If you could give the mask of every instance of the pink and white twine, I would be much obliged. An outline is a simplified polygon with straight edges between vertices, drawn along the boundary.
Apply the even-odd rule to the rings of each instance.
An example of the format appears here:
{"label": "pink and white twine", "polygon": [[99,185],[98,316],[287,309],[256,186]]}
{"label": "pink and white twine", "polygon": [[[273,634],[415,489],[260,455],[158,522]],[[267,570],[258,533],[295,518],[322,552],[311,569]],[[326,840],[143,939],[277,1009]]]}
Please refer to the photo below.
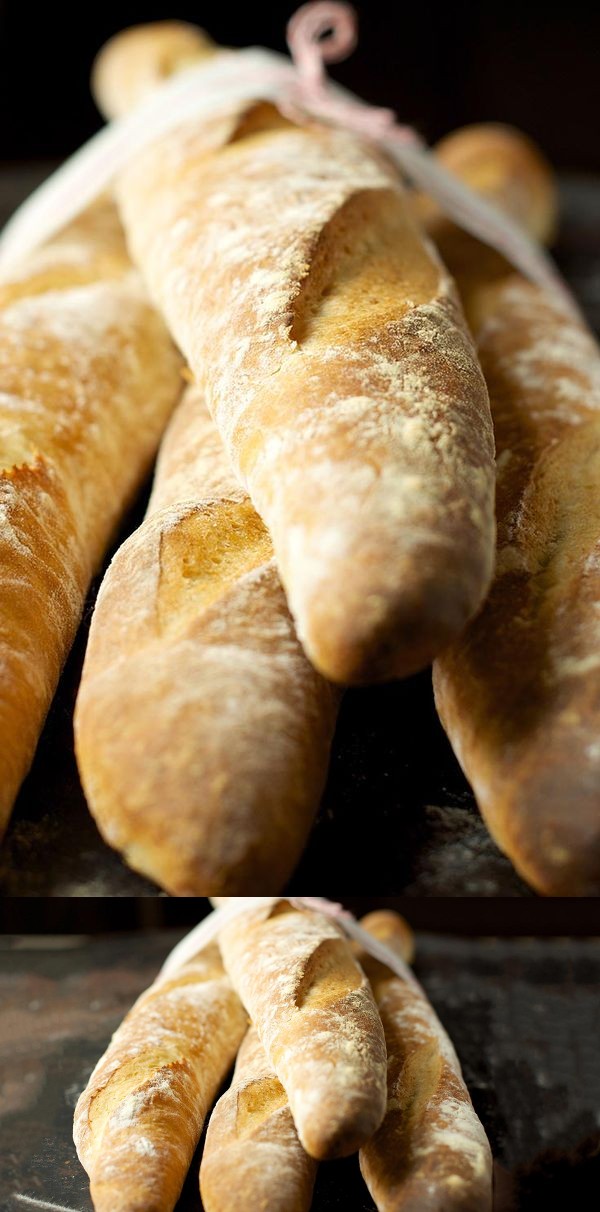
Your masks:
{"label": "pink and white twine", "polygon": [[176,945],[167,958],[158,977],[158,982],[172,977],[202,949],[217,940],[222,929],[237,918],[257,908],[269,908],[282,899],[287,900],[296,909],[320,913],[333,923],[343,935],[359,943],[363,950],[385,965],[398,977],[416,989],[420,987],[409,966],[398,953],[363,929],[351,913],[340,904],[321,897],[286,897],[264,896],[260,897],[231,897],[225,905],[216,909],[205,918]]}
{"label": "pink and white twine", "polygon": [[312,119],[348,129],[379,146],[395,163],[408,181],[434,198],[449,217],[468,232],[494,248],[530,280],[547,289],[571,311],[577,306],[547,253],[512,220],[444,169],[413,129],[397,122],[393,111],[372,106],[328,79],[325,65],[344,59],[357,44],[357,17],[349,4],[331,0],[303,4],[290,20],[287,31],[291,59],[259,47],[220,53],[208,62],[192,66],[158,86],[132,113],[112,122],[85,144],[22,205],[6,226],[0,238],[0,273],[4,274],[35,248],[49,239],[105,191],[134,155],[185,121],[210,119],[240,101],[269,100],[296,122]]}

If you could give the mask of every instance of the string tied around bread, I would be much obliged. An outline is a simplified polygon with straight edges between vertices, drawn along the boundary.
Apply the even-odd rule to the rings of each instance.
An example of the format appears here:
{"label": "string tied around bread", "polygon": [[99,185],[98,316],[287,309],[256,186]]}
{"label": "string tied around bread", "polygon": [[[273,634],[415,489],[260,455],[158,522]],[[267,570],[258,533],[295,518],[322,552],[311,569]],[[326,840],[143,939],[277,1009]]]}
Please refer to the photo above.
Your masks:
{"label": "string tied around bread", "polygon": [[131,113],[113,121],[86,143],[25,202],[7,224],[0,238],[0,275],[4,273],[63,228],[107,189],[136,154],[185,122],[210,120],[239,104],[268,100],[296,122],[316,120],[349,130],[375,143],[396,164],[405,180],[431,196],[455,223],[499,252],[528,279],[550,292],[568,312],[580,315],[575,301],[548,254],[521,229],[517,223],[471,190],[438,163],[417,132],[398,123],[393,112],[370,105],[329,79],[325,64],[344,58],[357,45],[357,17],[349,4],[331,0],[312,0],[293,15],[287,30],[292,59],[258,47],[217,53],[209,62],[186,67],[154,89]]}
{"label": "string tied around bread", "polygon": [[321,897],[297,897],[257,896],[251,897],[231,897],[226,904],[214,910],[186,935],[171,951],[164,963],[158,978],[159,982],[171,978],[204,947],[217,940],[222,929],[236,918],[257,908],[270,908],[283,899],[300,911],[319,912],[333,922],[342,935],[360,944],[362,949],[387,967],[397,976],[411,986],[421,988],[407,963],[393,950],[362,928],[354,916],[339,903]]}
{"label": "string tied around bread", "polygon": [[570,311],[579,309],[545,250],[538,245],[510,218],[465,185],[439,165],[415,129],[398,122],[393,110],[374,106],[350,94],[341,95],[331,88],[325,67],[329,63],[340,62],[353,52],[358,42],[357,17],[351,5],[341,0],[310,0],[296,11],[287,25],[287,41],[296,70],[296,79],[279,105],[285,115],[297,122],[302,121],[302,113],[350,130],[379,144],[396,162],[408,180],[438,202],[444,212],[462,228],[498,251],[530,280],[557,295]]}

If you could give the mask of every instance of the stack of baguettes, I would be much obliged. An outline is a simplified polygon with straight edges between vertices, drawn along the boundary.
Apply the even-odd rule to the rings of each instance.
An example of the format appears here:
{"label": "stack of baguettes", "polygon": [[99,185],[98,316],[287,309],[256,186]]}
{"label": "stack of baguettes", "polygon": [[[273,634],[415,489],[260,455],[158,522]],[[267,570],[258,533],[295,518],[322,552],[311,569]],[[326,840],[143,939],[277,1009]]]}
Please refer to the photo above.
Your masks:
{"label": "stack of baguettes", "polygon": [[[597,596],[598,349],[583,324],[425,204],[408,199],[391,164],[357,137],[312,123],[299,128],[261,101],[234,107],[202,127],[190,121],[136,156],[115,187],[131,255],[184,355],[193,381],[165,436],[146,520],[116,556],[100,589],[75,717],[77,757],[86,796],[103,835],[136,868],[176,895],[281,890],[301,854],[323,787],[341,685],[405,675],[435,661],[436,698],[441,717],[494,837],[529,883],[544,893],[581,894],[600,891]],[[554,218],[553,181],[534,149],[516,133],[485,128],[458,134],[438,151],[452,169],[519,220],[535,238],[547,238]],[[105,47],[95,69],[95,96],[109,118],[127,112],[172,71],[220,53],[194,26],[166,23],[127,31]],[[479,358],[488,383],[498,450],[498,547],[493,584],[495,471],[489,400]],[[454,283],[423,230],[433,236],[456,279],[476,346],[464,320]]]}
{"label": "stack of baguettes", "polygon": [[[167,968],[131,1010],[96,1067],[75,1109],[74,1136],[78,1154],[89,1176],[95,1212],[172,1212],[208,1114],[236,1054],[237,1062],[231,1084],[210,1115],[200,1168],[200,1187],[204,1212],[309,1212],[319,1162],[359,1152],[360,1169],[379,1212],[492,1212],[492,1159],[486,1135],[474,1109],[454,1049],[420,986],[364,953],[356,953],[335,924],[320,912],[299,908],[280,898],[273,904],[249,905],[220,929],[219,939],[174,969]],[[397,914],[376,911],[362,921],[363,927],[408,963],[412,957],[412,932]]]}
{"label": "stack of baguettes", "polygon": [[[118,199],[131,251],[190,366],[194,382],[164,441],[147,519],[114,560],[98,597],[76,714],[76,745],[84,789],[102,832],[139,869],[176,894],[281,891],[300,854],[323,788],[339,693],[332,684],[391,677],[419,669],[465,625],[489,587],[493,556],[493,441],[486,388],[451,278],[417,225],[393,168],[352,135],[315,125],[295,126],[267,104],[247,103],[206,124],[188,123],[148,150],[118,184]],[[120,115],[143,98],[164,71],[219,52],[191,27],[151,26],[119,35],[101,54],[95,72],[95,96],[108,117]]]}

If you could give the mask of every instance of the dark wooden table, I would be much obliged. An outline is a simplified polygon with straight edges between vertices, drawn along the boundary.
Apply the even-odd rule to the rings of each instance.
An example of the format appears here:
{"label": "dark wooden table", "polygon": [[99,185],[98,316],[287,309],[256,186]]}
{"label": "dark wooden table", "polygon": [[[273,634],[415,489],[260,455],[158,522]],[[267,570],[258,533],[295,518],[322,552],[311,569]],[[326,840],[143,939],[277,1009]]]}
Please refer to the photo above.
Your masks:
{"label": "dark wooden table", "polygon": [[[600,974],[600,939],[468,939],[428,934],[419,936],[417,972],[454,1041],[477,1110],[487,1130],[497,1162],[497,1212],[532,1212],[567,1206],[583,1212],[597,1208],[600,1089],[600,1056],[597,1044]],[[139,992],[149,984],[178,933],[154,932],[98,938],[73,937],[15,938],[0,935],[0,1210],[6,1212],[57,1206],[79,1212],[92,1212],[86,1177],[77,1160],[70,1135],[75,1101],[112,1033]],[[313,1212],[372,1212],[374,1207],[360,1179],[355,1158],[321,1166]],[[177,1212],[200,1212],[195,1161]]]}
{"label": "dark wooden table", "polygon": [[[343,868],[344,888],[414,896],[526,896],[531,894],[493,844],[482,823],[472,796],[434,713],[429,672],[395,685],[348,692],[343,705],[332,755],[330,775],[321,810],[302,861],[287,891],[297,892],[306,881],[330,887],[331,877]],[[92,587],[78,641],[62,680],[41,739],[33,769],[22,790],[0,857],[0,895],[33,896],[157,896],[160,890],[127,869],[103,843],[86,808],[73,755],[72,714],[89,622],[98,583]],[[600,180],[572,177],[562,182],[564,222],[557,257],[596,329],[600,331]],[[0,223],[48,170],[48,166],[32,166],[0,174]],[[120,542],[142,518],[144,497],[124,524]]]}

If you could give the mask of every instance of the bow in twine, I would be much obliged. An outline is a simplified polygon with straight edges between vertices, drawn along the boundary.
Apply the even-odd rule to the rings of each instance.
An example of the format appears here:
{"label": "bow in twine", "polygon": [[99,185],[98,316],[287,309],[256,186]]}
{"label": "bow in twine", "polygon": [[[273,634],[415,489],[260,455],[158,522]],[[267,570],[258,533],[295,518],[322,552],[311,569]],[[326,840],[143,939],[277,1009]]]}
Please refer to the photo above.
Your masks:
{"label": "bow in twine", "polygon": [[398,123],[392,110],[372,106],[328,79],[325,64],[341,61],[357,44],[357,19],[350,4],[326,0],[304,4],[292,17],[286,29],[292,60],[261,48],[219,53],[208,62],[187,68],[160,85],[132,113],[109,124],[80,149],[29,198],[7,224],[0,240],[0,273],[4,273],[36,247],[53,236],[105,190],[133,156],[182,123],[191,120],[207,120],[244,101],[269,100],[296,123],[311,118],[350,130],[379,146],[398,166],[404,177],[435,199],[445,213],[462,228],[500,252],[511,264],[533,282],[550,291],[563,308],[579,313],[575,302],[548,255],[512,219],[474,193],[440,165],[413,128]]}
{"label": "bow in twine", "polygon": [[217,939],[222,929],[233,920],[255,908],[270,907],[282,899],[287,900],[294,908],[319,912],[332,921],[343,934],[359,943],[364,950],[389,968],[399,977],[414,988],[420,989],[418,982],[407,964],[397,953],[363,929],[352,915],[342,905],[321,897],[285,897],[264,896],[260,897],[231,897],[227,904],[215,910],[204,919],[176,945],[167,958],[157,979],[159,983],[174,976],[176,972],[202,949]]}

